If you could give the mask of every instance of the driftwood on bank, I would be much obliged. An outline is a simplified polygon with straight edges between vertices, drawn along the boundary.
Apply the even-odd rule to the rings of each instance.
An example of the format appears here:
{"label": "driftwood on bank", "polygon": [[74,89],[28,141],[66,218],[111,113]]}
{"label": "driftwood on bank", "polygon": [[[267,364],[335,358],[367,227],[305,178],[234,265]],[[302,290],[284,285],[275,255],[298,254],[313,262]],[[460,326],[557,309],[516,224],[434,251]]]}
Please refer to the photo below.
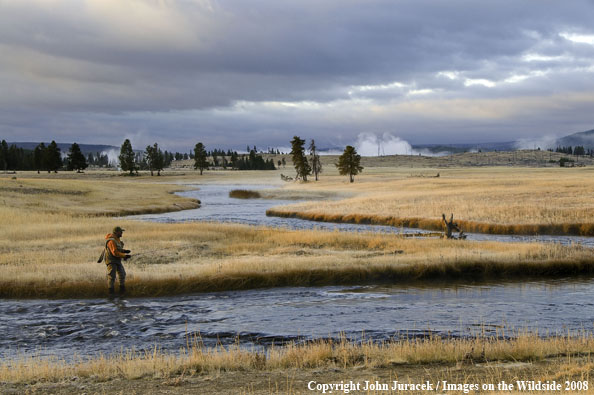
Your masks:
{"label": "driftwood on bank", "polygon": [[[452,212],[449,222],[446,218],[445,214],[442,213],[442,220],[444,227],[445,233],[443,238],[452,239],[466,239],[467,236],[464,233],[460,228],[458,224],[454,222],[453,218],[453,214]],[[453,235],[453,231],[459,232],[457,236]]]}

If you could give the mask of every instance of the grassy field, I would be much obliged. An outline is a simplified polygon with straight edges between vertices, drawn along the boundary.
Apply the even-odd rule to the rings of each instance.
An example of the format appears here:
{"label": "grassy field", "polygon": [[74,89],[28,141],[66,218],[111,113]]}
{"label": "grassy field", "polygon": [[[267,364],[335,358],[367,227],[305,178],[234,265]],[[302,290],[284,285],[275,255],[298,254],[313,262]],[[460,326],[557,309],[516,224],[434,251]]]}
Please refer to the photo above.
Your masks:
{"label": "grassy field", "polygon": [[451,212],[464,231],[499,234],[560,234],[594,236],[594,200],[590,197],[594,187],[594,167],[568,169],[560,168],[516,168],[488,167],[483,168],[430,169],[376,168],[365,169],[352,185],[345,178],[334,174],[324,175],[320,181],[301,184],[293,183],[287,187],[302,194],[334,194],[339,200],[304,202],[269,210],[269,215],[286,216],[321,221],[383,224],[395,226],[417,227],[435,230],[442,229],[441,218],[443,212],[449,217]]}
{"label": "grassy field", "polygon": [[[202,223],[164,224],[115,219],[108,216],[130,212],[155,212],[197,204],[169,193],[182,187],[165,183],[154,183],[155,178],[115,179],[97,177],[93,179],[0,179],[1,198],[6,202],[0,209],[0,219],[5,225],[0,230],[0,297],[94,297],[106,295],[105,266],[95,262],[103,247],[104,237],[117,223],[126,229],[123,239],[135,255],[126,265],[128,273],[127,285],[131,296],[152,296],[261,287],[351,284],[387,281],[402,282],[442,279],[486,279],[525,276],[560,276],[594,273],[594,263],[589,249],[574,246],[564,247],[557,244],[505,244],[493,242],[459,242],[434,238],[409,238],[391,235],[348,233],[259,228],[238,225]],[[182,182],[175,177],[168,182]]]}
{"label": "grassy field", "polygon": [[[588,214],[591,168],[557,169],[506,169],[500,168],[422,169],[368,168],[352,185],[329,168],[318,183],[281,183],[280,172],[207,172],[203,178],[191,172],[171,171],[160,177],[122,177],[113,172],[89,172],[84,175],[20,173],[16,175],[0,175],[0,284],[0,297],[22,298],[27,297],[71,298],[107,296],[104,265],[95,262],[104,245],[104,237],[116,224],[125,227],[124,240],[135,256],[126,263],[129,296],[155,296],[207,291],[298,285],[358,284],[368,282],[460,281],[483,279],[519,279],[536,276],[554,277],[594,273],[591,249],[556,244],[473,242],[373,234],[350,234],[320,231],[296,231],[210,223],[161,224],[113,218],[127,213],[158,212],[194,207],[198,202],[172,195],[173,191],[199,187],[199,182],[229,182],[247,184],[278,184],[283,189],[260,191],[263,197],[288,197],[332,201],[300,203],[300,211],[314,204],[324,212],[343,209],[372,215],[380,204],[405,205],[429,218],[429,210],[451,212],[464,220],[463,207],[478,217],[489,198],[496,210],[498,199],[507,199],[512,214],[498,216],[502,224],[547,204],[574,218]],[[123,352],[118,355],[89,359],[84,356],[74,363],[26,356],[0,362],[0,389],[5,392],[80,393],[157,392],[156,388],[178,393],[307,393],[307,382],[339,382],[344,379],[416,382],[439,379],[460,383],[484,383],[517,380],[588,380],[594,367],[590,355],[594,347],[592,336],[541,337],[519,333],[515,339],[424,339],[381,344],[317,343],[272,349],[264,353],[236,349],[205,349],[196,341],[180,354]],[[448,192],[457,188],[460,199]],[[440,178],[429,177],[439,170]]]}

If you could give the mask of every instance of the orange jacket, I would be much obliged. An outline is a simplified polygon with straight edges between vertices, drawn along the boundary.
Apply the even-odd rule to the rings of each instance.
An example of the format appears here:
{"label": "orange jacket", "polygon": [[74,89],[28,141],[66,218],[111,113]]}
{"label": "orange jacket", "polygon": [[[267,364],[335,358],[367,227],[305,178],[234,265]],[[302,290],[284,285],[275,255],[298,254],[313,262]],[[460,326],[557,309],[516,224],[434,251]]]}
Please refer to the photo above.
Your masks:
{"label": "orange jacket", "polygon": [[124,244],[118,237],[111,233],[105,236],[106,240],[111,238],[117,240],[117,243],[113,240],[109,240],[107,243],[107,247],[111,253],[114,257],[123,258],[127,255],[119,249],[117,244],[118,243],[119,243],[121,247],[119,248],[123,249],[124,245]]}

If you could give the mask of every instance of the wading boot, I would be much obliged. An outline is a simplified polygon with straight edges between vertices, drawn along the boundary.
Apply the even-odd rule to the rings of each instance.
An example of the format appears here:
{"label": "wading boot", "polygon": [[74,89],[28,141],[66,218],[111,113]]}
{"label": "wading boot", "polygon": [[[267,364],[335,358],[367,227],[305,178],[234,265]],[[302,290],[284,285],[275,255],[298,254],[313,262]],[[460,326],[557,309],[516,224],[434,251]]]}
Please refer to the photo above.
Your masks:
{"label": "wading boot", "polygon": [[125,285],[121,284],[119,290],[120,295],[121,295],[125,294],[126,290]]}
{"label": "wading boot", "polygon": [[114,296],[115,294],[114,288],[110,288],[108,289],[109,295],[110,298]]}

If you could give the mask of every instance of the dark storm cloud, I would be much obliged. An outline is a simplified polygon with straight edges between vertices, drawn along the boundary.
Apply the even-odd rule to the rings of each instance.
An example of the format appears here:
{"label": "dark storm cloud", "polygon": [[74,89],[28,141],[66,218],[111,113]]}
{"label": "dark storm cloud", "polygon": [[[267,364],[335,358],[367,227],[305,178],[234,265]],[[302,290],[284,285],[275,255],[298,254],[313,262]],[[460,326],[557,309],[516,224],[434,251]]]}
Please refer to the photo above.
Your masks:
{"label": "dark storm cloud", "polygon": [[68,1],[47,0],[25,1],[0,1],[0,137],[17,140],[27,136],[32,139],[48,132],[72,139],[106,143],[129,133],[142,144],[166,138],[177,147],[200,138],[211,144],[229,145],[262,139],[262,144],[280,144],[296,133],[326,135],[328,139],[354,140],[358,133],[380,130],[419,140],[440,140],[441,135],[458,130],[476,140],[489,140],[493,130],[508,131],[503,137],[538,135],[546,124],[559,126],[558,132],[578,130],[592,123],[589,113],[580,110],[592,105],[594,44],[587,42],[594,32],[590,25],[594,15],[594,3],[585,0],[566,3],[555,1],[364,1],[344,0],[280,2],[272,1],[224,1],[108,0]]}

